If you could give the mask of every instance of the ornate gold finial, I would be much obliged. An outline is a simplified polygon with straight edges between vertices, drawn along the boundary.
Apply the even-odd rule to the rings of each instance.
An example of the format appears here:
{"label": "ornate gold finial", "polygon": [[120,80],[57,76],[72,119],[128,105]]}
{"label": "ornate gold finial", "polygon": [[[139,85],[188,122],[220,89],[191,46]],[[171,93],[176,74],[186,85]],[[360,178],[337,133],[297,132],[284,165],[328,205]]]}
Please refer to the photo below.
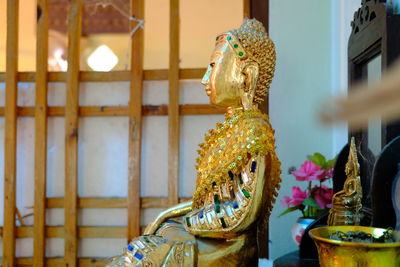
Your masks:
{"label": "ornate gold finial", "polygon": [[361,210],[362,206],[361,202],[362,196],[362,190],[360,178],[359,173],[360,173],[358,160],[354,137],[352,137],[351,140],[348,161],[346,164],[345,171],[347,178],[344,185],[344,189],[338,192],[333,196],[332,203],[332,207],[329,214],[328,221],[328,225],[332,226],[345,225],[359,225],[361,217]]}
{"label": "ornate gold finial", "polygon": [[254,19],[245,19],[240,28],[232,30],[228,32],[236,37],[239,41],[245,53],[240,54],[241,51],[238,51],[239,58],[245,55],[244,60],[246,61],[255,61],[259,66],[259,74],[254,101],[258,103],[261,103],[269,88],[273,78],[275,69],[276,53],[274,44],[268,35],[262,23]]}
{"label": "ornate gold finial", "polygon": [[353,136],[351,139],[349,154],[348,158],[348,162],[346,163],[345,172],[348,177],[350,176],[355,177],[359,177],[360,172],[359,167],[358,159],[357,156],[357,152],[355,144],[355,140]]}

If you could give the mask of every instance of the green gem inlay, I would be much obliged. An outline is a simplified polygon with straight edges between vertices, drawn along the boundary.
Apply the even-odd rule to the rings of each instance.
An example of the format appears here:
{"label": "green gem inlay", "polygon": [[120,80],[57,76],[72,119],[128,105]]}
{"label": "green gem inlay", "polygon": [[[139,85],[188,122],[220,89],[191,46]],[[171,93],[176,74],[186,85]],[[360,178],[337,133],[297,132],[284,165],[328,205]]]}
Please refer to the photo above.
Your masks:
{"label": "green gem inlay", "polygon": [[243,189],[242,188],[242,192],[246,198],[250,198],[250,194],[247,190]]}
{"label": "green gem inlay", "polygon": [[220,204],[216,204],[215,208],[215,212],[218,213],[220,213],[221,208],[220,210]]}
{"label": "green gem inlay", "polygon": [[189,217],[186,217],[186,222],[188,227],[189,226],[190,227],[191,226],[190,219]]}
{"label": "green gem inlay", "polygon": [[243,56],[243,52],[238,52],[239,57],[240,56]]}
{"label": "green gem inlay", "polygon": [[237,176],[239,177],[239,180],[240,184],[243,184],[243,181],[241,175]]}
{"label": "green gem inlay", "polygon": [[227,227],[225,222],[224,218],[220,218],[221,223],[223,228],[226,228]]}
{"label": "green gem inlay", "polygon": [[231,40],[231,36],[229,36],[228,35],[227,40]]}
{"label": "green gem inlay", "polygon": [[220,40],[219,39],[219,37],[216,37],[216,41]]}
{"label": "green gem inlay", "polygon": [[238,48],[238,44],[234,44],[234,48]]}
{"label": "green gem inlay", "polygon": [[147,236],[143,236],[143,238],[145,241],[145,242],[149,243],[150,242]]}
{"label": "green gem inlay", "polygon": [[214,194],[214,202],[215,204],[219,204],[220,203],[219,198],[220,197],[216,194]]}

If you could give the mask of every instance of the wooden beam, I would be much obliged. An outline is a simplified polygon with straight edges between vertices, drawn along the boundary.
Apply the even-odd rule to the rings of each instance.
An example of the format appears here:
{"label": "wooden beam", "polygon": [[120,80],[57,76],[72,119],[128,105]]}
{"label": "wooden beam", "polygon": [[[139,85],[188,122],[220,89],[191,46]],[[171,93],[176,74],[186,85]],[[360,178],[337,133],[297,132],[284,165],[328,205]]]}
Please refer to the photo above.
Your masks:
{"label": "wooden beam", "polygon": [[48,0],[37,0],[37,9],[40,10],[37,25],[36,72],[36,96],[35,119],[35,156],[34,179],[35,190],[34,194],[34,242],[33,265],[35,267],[43,266],[45,261],[45,210],[46,188],[46,170],[47,148],[47,81],[48,59]]}
{"label": "wooden beam", "polygon": [[[123,209],[127,208],[127,198],[78,198],[78,208],[80,209],[87,208],[96,209],[115,208],[119,208]],[[140,205],[141,209],[150,208],[169,208],[168,202],[168,198],[140,198]],[[64,208],[64,198],[46,198],[46,208]],[[180,198],[179,201],[180,203],[190,201],[192,198]]]}
{"label": "wooden beam", "polygon": [[[127,208],[126,199],[127,198],[78,198],[78,208],[82,209],[83,208]],[[63,208],[64,206],[63,198],[47,198],[46,207],[49,208]]]}
{"label": "wooden beam", "polygon": [[78,133],[79,78],[80,58],[80,40],[82,28],[82,12],[83,14],[82,0],[71,0],[69,3],[68,28],[68,59],[67,84],[65,118],[66,125],[65,128],[65,185],[64,208],[64,227],[65,231],[64,248],[64,254],[65,264],[70,267],[75,267],[77,263],[78,233],[77,224],[77,169],[78,161],[77,157]]}
{"label": "wooden beam", "polygon": [[[102,116],[103,117],[124,116],[128,116],[129,112],[129,107],[125,106],[80,106],[78,111],[79,116],[84,117]],[[185,105],[179,105],[179,111],[181,115],[203,115],[224,114],[225,110],[216,106],[205,104],[189,104]],[[146,105],[142,107],[142,116],[155,116],[168,115],[168,105]],[[35,107],[17,107],[17,113],[19,117],[31,117],[35,116]],[[65,107],[56,106],[52,106],[47,108],[47,116],[65,116]],[[4,108],[0,108],[0,117],[4,116],[5,112]]]}
{"label": "wooden beam", "polygon": [[206,71],[206,69],[200,68],[198,69],[179,69],[179,78],[182,79],[202,79]]}
{"label": "wooden beam", "polygon": [[[80,258],[78,261],[80,267],[102,267],[109,263],[110,263],[111,259],[97,258]],[[45,265],[43,266],[54,267],[65,267],[64,259],[62,258],[46,258],[45,261]],[[16,258],[16,265],[19,266],[32,266],[33,264],[33,259],[31,258]],[[2,266],[2,261],[0,257],[0,266]]]}
{"label": "wooden beam", "polygon": [[[125,227],[97,227],[81,226],[79,227],[78,228],[78,232],[79,238],[126,238],[127,234],[127,228]],[[62,237],[62,232],[63,227],[54,227],[54,229],[49,228],[48,237]],[[60,234],[56,231],[61,231]]]}
{"label": "wooden beam", "polygon": [[[128,196],[127,200],[128,218],[128,241],[140,235],[140,186],[141,164],[141,146],[142,124],[142,102],[143,80],[143,65],[144,43],[144,33],[143,29],[139,28],[132,37],[131,48],[131,62],[130,99],[128,108],[129,124],[129,139],[128,143],[129,147],[128,156]],[[144,0],[131,0],[131,16],[140,19],[144,19]],[[132,21],[130,26],[132,28],[136,26],[137,22]]]}
{"label": "wooden beam", "polygon": [[[87,238],[105,239],[112,238],[118,238],[125,239],[127,236],[127,227],[95,226],[78,226],[78,236],[80,239]],[[46,226],[43,236],[46,238],[65,238],[65,232],[63,226]],[[32,238],[34,235],[34,226],[20,226],[16,228],[16,238]],[[0,227],[0,238],[4,233],[3,227]],[[140,233],[142,233],[146,226],[140,226]]]}
{"label": "wooden beam", "polygon": [[[105,72],[83,71],[79,71],[79,80],[82,82],[104,82],[127,81],[131,81],[131,71],[117,71]],[[168,80],[168,69],[155,69],[153,70],[143,70],[143,80],[149,81],[162,80]],[[194,68],[190,69],[179,69],[179,75],[180,79],[201,79],[206,71],[206,69],[202,68]],[[66,82],[67,72],[48,72],[48,82]],[[18,72],[18,80],[22,82],[34,82],[36,78],[36,72]],[[5,73],[0,71],[0,82],[5,82]]]}
{"label": "wooden beam", "polygon": [[178,194],[179,162],[179,151],[180,129],[179,104],[179,42],[180,38],[179,29],[180,17],[179,10],[179,0],[170,0],[170,17],[169,56],[169,95],[168,118],[168,200],[170,206],[178,203]]}
{"label": "wooden beam", "polygon": [[6,84],[5,95],[5,107],[4,109],[5,123],[4,178],[4,225],[3,248],[3,266],[7,267],[11,267],[15,265],[15,233],[16,187],[16,156],[17,134],[17,98],[18,94],[17,89],[18,55],[18,26],[19,0],[7,0],[7,23],[6,56],[6,73],[5,80]]}

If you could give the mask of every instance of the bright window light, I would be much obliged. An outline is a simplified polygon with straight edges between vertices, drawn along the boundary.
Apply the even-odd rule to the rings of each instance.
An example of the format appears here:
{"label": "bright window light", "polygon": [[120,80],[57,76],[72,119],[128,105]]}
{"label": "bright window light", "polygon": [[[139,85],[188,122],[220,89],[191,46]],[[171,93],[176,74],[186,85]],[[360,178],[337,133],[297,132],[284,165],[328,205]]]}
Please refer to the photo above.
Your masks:
{"label": "bright window light", "polygon": [[54,71],[67,71],[68,67],[68,63],[63,57],[65,53],[65,50],[62,48],[56,48],[55,50],[49,53],[48,64],[49,66],[49,70]]}
{"label": "bright window light", "polygon": [[109,71],[113,69],[117,64],[118,62],[118,58],[109,47],[105,45],[100,45],[102,46],[97,47],[90,55],[87,60],[87,62],[91,69],[95,71]]}

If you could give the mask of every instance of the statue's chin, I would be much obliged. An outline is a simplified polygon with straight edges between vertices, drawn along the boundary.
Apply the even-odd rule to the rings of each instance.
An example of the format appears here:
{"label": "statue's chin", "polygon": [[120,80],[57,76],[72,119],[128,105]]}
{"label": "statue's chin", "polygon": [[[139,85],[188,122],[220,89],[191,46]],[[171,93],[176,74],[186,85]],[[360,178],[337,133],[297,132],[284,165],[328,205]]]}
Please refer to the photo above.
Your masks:
{"label": "statue's chin", "polygon": [[230,106],[225,104],[219,103],[218,103],[210,101],[210,104],[221,108],[227,108]]}
{"label": "statue's chin", "polygon": [[215,105],[219,107],[227,108],[229,107],[234,108],[241,107],[240,102],[239,100],[235,101],[230,100],[232,99],[227,100],[225,99],[223,100],[213,99],[211,96],[210,100],[210,104]]}

